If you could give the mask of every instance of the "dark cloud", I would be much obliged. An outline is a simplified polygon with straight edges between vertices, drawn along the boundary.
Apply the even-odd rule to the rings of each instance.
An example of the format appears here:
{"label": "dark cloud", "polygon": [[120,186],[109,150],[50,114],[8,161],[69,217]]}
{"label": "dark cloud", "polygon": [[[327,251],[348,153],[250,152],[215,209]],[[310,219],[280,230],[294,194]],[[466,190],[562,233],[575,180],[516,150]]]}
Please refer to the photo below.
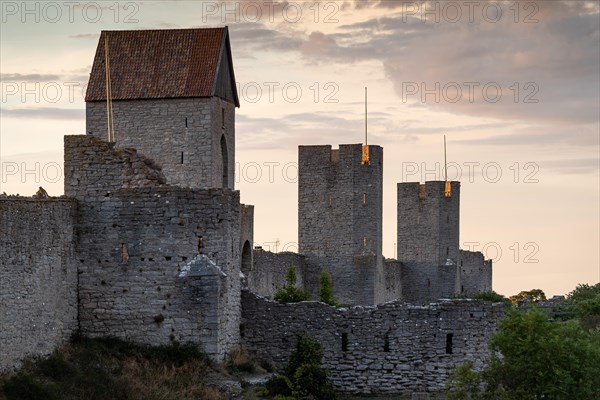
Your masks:
{"label": "dark cloud", "polygon": [[41,107],[37,108],[2,108],[0,112],[3,118],[28,119],[41,119],[64,120],[85,120],[85,109],[79,109],[55,108],[49,107]]}
{"label": "dark cloud", "polygon": [[259,50],[274,51],[280,52],[283,51],[296,51],[300,49],[302,41],[295,32],[278,31],[267,28],[263,23],[256,23],[242,22],[230,26],[232,47],[236,49],[236,57],[239,53],[241,57],[246,57]]}
{"label": "dark cloud", "polygon": [[[598,6],[581,2],[536,2],[537,11],[523,8],[529,3],[520,3],[521,10],[535,11],[536,23],[523,23],[526,13],[520,14],[516,24],[507,3],[500,3],[506,12],[500,22],[492,23],[479,18],[471,22],[450,23],[442,19],[440,23],[408,20],[398,12],[352,24],[341,25],[336,33],[312,32],[305,37],[301,50],[303,57],[310,63],[345,63],[376,59],[382,63],[387,78],[392,81],[396,94],[402,98],[406,93],[406,84],[415,84],[428,90],[440,84],[440,95],[443,85],[457,83],[468,91],[464,84],[472,81],[479,86],[471,100],[467,91],[456,103],[443,97],[440,101],[428,100],[423,102],[428,108],[436,108],[459,114],[527,121],[580,124],[598,121],[600,59]],[[490,84],[502,88],[501,102],[489,101],[483,92],[483,87]],[[380,2],[369,7],[393,8],[391,4]],[[538,103],[525,102],[532,99]]]}

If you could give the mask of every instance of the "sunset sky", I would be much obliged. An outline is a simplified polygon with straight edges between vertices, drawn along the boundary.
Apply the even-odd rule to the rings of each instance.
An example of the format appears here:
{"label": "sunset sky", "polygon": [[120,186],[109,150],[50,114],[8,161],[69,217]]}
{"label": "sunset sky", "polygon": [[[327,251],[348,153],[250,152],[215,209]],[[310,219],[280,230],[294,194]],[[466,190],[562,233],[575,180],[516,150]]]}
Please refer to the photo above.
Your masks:
{"label": "sunset sky", "polygon": [[461,181],[461,248],[481,251],[494,260],[494,290],[506,295],[540,287],[548,296],[567,293],[579,283],[597,283],[600,278],[600,79],[600,10],[599,1],[510,1],[353,2],[333,1],[308,2],[266,1],[218,2],[187,1],[97,2],[41,2],[1,1],[0,64],[2,90],[0,121],[1,193],[32,195],[41,184],[51,195],[62,195],[63,134],[85,134],[85,88],[101,30],[154,29],[229,26],[235,71],[241,105],[236,117],[236,185],[244,203],[255,205],[255,245],[274,250],[297,250],[297,146],[307,144],[337,144],[360,143],[364,140],[364,86],[368,86],[369,143],[384,147],[384,256],[395,257],[396,225],[396,183],[443,179],[443,134],[448,138],[448,178]]}

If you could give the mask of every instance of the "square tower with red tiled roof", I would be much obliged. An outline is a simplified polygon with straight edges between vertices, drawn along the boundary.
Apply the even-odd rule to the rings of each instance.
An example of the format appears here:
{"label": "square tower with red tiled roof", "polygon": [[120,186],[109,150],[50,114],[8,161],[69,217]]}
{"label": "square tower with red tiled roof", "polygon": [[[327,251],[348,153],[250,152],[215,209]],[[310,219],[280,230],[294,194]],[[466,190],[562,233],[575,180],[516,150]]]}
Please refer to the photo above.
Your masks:
{"label": "square tower with red tiled roof", "polygon": [[[134,147],[141,153],[157,162],[162,168],[168,184],[197,188],[234,188],[235,142],[235,108],[239,106],[231,53],[228,28],[154,30],[102,31],[98,45],[86,94],[86,133],[108,141],[108,96],[112,102],[113,139],[118,147]],[[108,59],[109,74],[105,73]]]}

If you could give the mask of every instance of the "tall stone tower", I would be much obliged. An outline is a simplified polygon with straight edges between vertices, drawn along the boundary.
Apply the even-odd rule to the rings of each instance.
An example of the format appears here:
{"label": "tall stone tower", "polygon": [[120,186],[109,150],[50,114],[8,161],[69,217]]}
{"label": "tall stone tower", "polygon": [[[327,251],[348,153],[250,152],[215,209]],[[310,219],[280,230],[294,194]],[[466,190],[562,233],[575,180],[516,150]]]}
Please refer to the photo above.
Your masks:
{"label": "tall stone tower", "polygon": [[397,211],[397,238],[398,260],[407,263],[422,263],[432,265],[445,265],[449,259],[456,265],[459,258],[459,224],[460,182],[451,182],[451,192],[445,195],[445,181],[429,181],[424,184],[414,183],[399,183],[397,187],[398,206]]}
{"label": "tall stone tower", "polygon": [[122,31],[102,31],[96,52],[86,96],[86,133],[107,141],[107,85],[106,62],[108,59],[113,114],[114,138],[117,147],[132,147],[159,164],[169,184],[195,188],[234,188],[235,144],[235,107],[239,107],[228,30],[224,28]]}
{"label": "tall stone tower", "polygon": [[340,145],[339,149],[333,150],[330,145],[318,146],[299,146],[299,253],[307,255],[307,263],[314,267],[328,270],[332,275],[336,301],[346,304],[374,304],[377,277],[382,265],[382,199],[383,149],[379,146],[368,146],[368,153],[364,153],[362,144]]}
{"label": "tall stone tower", "polygon": [[414,302],[431,301],[443,297],[451,297],[460,292],[459,249],[459,228],[460,182],[450,182],[450,190],[446,193],[446,181],[429,181],[424,184],[414,183],[399,183],[397,187],[397,242],[398,260],[403,263],[402,272],[403,281],[410,284],[403,285],[403,296],[406,301]]}

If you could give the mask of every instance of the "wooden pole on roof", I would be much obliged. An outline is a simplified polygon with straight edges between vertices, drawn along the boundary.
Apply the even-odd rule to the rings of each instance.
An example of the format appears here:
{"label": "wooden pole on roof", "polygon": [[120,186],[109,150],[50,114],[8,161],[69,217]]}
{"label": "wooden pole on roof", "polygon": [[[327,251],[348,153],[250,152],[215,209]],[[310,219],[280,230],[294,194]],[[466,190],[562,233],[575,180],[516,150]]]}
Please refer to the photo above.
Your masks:
{"label": "wooden pole on roof", "polygon": [[444,194],[447,198],[451,197],[451,184],[449,180],[448,181],[447,168],[447,162],[446,141],[446,135],[444,135],[444,171],[445,189]]}
{"label": "wooden pole on roof", "polygon": [[114,141],[114,119],[112,107],[112,89],[110,73],[110,62],[109,53],[108,36],[108,32],[105,32],[105,61],[106,83],[107,112],[107,125],[108,141],[109,143]]}
{"label": "wooden pole on roof", "polygon": [[367,87],[365,87],[365,139],[364,144],[362,147],[362,158],[361,163],[364,165],[369,165],[370,163],[369,155],[368,140],[368,131],[367,126],[368,128],[367,109]]}
{"label": "wooden pole on roof", "polygon": [[368,146],[367,121],[367,87],[365,87],[365,145]]}

